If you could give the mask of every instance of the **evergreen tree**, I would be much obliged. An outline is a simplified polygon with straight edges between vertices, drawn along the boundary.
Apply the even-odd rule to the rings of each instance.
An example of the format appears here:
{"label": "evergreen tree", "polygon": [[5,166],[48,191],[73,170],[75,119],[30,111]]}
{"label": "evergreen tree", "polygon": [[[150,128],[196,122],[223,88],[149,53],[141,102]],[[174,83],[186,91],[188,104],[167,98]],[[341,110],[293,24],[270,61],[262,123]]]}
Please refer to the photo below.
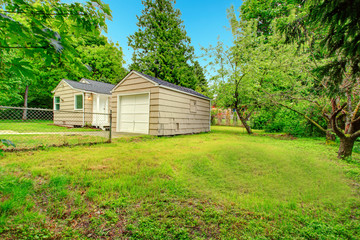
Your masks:
{"label": "evergreen tree", "polygon": [[175,0],[143,0],[142,2],[145,7],[141,16],[138,16],[138,21],[137,25],[140,29],[128,38],[129,44],[134,50],[133,58],[133,62],[130,67],[131,70],[136,70],[172,83],[195,89],[197,84],[197,80],[194,74],[192,64],[194,53],[194,49],[190,44],[191,40],[187,35],[180,17],[182,12],[174,8]]}
{"label": "evergreen tree", "polygon": [[197,80],[197,86],[195,90],[202,93],[206,95],[208,92],[208,84],[206,78],[204,74],[204,71],[202,67],[198,61],[195,61],[194,64],[194,73]]}

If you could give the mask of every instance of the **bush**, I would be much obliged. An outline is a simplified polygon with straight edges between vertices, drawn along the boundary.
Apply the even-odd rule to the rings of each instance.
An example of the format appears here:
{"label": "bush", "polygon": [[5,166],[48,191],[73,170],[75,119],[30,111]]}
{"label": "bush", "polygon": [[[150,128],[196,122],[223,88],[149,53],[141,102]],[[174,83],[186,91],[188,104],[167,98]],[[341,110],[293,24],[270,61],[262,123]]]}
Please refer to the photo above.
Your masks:
{"label": "bush", "polygon": [[[250,124],[252,128],[257,129],[265,130],[267,132],[281,132],[293,135],[294,136],[310,137],[314,137],[325,136],[325,134],[316,127],[302,116],[292,111],[287,109],[281,108],[267,107],[262,109],[252,116]],[[321,124],[322,126],[326,127],[326,123],[320,114],[312,109],[313,112],[308,113],[310,117]],[[306,112],[306,109],[301,110]]]}

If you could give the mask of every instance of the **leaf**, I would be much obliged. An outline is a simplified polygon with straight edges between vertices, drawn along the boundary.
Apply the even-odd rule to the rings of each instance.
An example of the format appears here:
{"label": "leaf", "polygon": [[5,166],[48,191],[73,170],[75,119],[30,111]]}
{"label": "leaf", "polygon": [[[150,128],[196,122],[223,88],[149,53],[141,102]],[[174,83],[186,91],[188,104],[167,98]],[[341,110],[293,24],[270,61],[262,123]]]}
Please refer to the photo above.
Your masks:
{"label": "leaf", "polygon": [[1,141],[6,147],[10,147],[11,146],[16,147],[16,145],[11,141],[7,139],[1,139]]}

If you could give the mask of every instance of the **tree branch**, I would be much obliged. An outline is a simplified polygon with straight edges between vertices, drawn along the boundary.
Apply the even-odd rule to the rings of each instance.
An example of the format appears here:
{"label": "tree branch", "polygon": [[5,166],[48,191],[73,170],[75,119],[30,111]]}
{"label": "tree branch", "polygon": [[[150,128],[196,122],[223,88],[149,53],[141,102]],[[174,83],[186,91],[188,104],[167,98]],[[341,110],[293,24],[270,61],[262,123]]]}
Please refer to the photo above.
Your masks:
{"label": "tree branch", "polygon": [[277,104],[290,110],[295,112],[300,115],[301,115],[306,119],[316,126],[317,127],[322,131],[326,133],[328,131],[322,127],[321,126],[321,125],[316,122],[305,114],[290,107],[284,104],[277,102],[274,103]]}
{"label": "tree branch", "polygon": [[344,138],[347,136],[338,128],[337,121],[337,115],[344,109],[347,104],[348,103],[344,103],[342,106],[333,113],[330,119],[331,121],[332,128],[336,135],[337,135],[342,138]]}

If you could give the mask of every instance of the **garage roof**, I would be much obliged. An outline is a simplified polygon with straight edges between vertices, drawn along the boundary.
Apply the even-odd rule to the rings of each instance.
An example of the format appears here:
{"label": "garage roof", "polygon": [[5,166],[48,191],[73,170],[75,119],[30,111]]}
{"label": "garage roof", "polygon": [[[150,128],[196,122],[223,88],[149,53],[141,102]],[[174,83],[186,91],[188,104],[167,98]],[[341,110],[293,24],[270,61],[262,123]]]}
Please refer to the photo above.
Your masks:
{"label": "garage roof", "polygon": [[156,78],[140,72],[134,71],[135,72],[156,83],[162,86],[174,89],[180,91],[197,96],[211,100],[210,99],[210,98],[191,89],[177,85],[174,84],[160,79]]}
{"label": "garage roof", "polygon": [[107,83],[95,81],[93,80],[83,78],[80,82],[74,81],[72,80],[62,79],[72,87],[76,89],[92,92],[97,93],[111,95],[111,92],[110,92],[115,86],[115,85]]}

